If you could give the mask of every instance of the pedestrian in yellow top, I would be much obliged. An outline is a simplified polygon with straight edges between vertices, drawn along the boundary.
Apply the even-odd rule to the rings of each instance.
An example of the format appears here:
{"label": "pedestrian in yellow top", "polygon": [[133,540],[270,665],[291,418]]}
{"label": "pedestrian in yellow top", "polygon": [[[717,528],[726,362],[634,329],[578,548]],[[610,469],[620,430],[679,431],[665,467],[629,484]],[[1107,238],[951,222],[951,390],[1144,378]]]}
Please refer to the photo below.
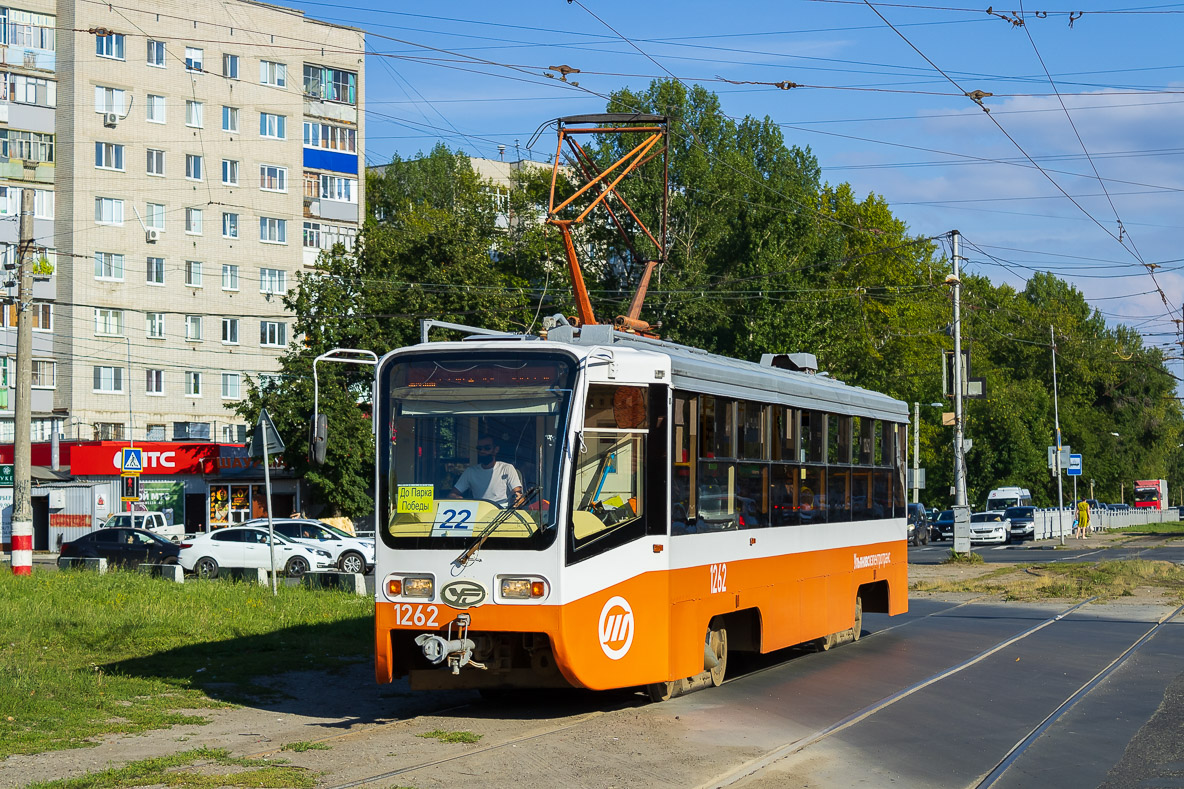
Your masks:
{"label": "pedestrian in yellow top", "polygon": [[1089,504],[1084,500],[1080,500],[1077,506],[1077,532],[1076,536],[1080,539],[1084,539],[1088,533],[1089,521]]}

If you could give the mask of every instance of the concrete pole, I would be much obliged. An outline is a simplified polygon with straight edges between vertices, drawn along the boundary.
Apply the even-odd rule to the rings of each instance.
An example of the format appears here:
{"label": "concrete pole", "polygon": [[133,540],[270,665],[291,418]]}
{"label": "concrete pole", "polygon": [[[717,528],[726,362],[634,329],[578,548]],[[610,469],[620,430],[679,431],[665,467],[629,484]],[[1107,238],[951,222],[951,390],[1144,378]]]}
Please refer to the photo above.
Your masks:
{"label": "concrete pole", "polygon": [[17,311],[16,388],[14,414],[14,498],[12,522],[12,570],[15,575],[32,575],[33,521],[31,501],[31,433],[32,321],[31,306],[33,294],[32,250],[34,207],[34,189],[24,187],[21,200]]}
{"label": "concrete pole", "polygon": [[953,307],[954,357],[953,361],[955,418],[955,504],[959,506],[967,506],[967,488],[965,476],[963,403],[960,304],[960,233],[956,230],[951,231],[953,276]]}
{"label": "concrete pole", "polygon": [[1054,389],[1054,416],[1056,432],[1055,453],[1054,466],[1057,480],[1058,494],[1058,519],[1059,545],[1065,545],[1064,527],[1063,484],[1060,460],[1062,445],[1062,440],[1059,422],[1059,405],[1056,372],[1056,359],[1055,336],[1054,328],[1050,324],[1050,333],[1052,357],[1052,369]]}
{"label": "concrete pole", "polygon": [[914,430],[913,453],[913,503],[919,503],[919,402],[914,402]]}

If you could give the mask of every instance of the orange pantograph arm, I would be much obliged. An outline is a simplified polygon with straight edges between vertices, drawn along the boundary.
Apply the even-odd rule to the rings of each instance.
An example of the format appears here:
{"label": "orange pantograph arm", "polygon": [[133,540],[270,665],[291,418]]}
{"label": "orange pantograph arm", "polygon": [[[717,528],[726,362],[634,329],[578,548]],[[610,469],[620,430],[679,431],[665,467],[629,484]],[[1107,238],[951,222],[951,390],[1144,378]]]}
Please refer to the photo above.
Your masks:
{"label": "orange pantograph arm", "polygon": [[551,219],[548,222],[559,227],[563,240],[565,254],[567,259],[574,292],[576,299],[577,317],[581,325],[592,325],[597,323],[592,308],[572,238],[570,229],[571,221]]}

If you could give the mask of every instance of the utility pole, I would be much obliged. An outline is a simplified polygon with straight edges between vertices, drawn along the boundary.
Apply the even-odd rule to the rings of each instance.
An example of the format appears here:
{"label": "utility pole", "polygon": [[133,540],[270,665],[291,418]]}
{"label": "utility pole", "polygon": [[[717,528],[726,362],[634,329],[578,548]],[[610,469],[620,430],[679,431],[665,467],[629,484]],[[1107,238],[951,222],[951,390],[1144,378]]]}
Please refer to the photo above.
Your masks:
{"label": "utility pole", "polygon": [[955,502],[956,506],[967,506],[967,492],[965,475],[963,398],[962,385],[963,376],[962,369],[960,306],[960,232],[954,229],[951,233],[953,273],[953,315],[954,351],[953,363],[955,418]]}
{"label": "utility pole", "polygon": [[913,453],[913,503],[919,503],[919,411],[920,403],[915,401],[914,404],[914,430]]}
{"label": "utility pole", "polygon": [[1054,328],[1050,324],[1050,333],[1052,357],[1052,367],[1054,390],[1054,415],[1056,434],[1054,466],[1057,480],[1058,492],[1058,521],[1059,543],[1062,547],[1065,543],[1064,526],[1063,486],[1060,457],[1061,459],[1062,441],[1061,432],[1059,424],[1059,407],[1056,372],[1056,353]]}
{"label": "utility pole", "polygon": [[32,575],[33,523],[31,500],[31,429],[32,323],[31,308],[33,283],[32,256],[34,205],[34,189],[24,186],[22,194],[19,230],[20,234],[18,271],[16,377],[14,417],[14,498],[12,522],[12,570],[15,575]]}

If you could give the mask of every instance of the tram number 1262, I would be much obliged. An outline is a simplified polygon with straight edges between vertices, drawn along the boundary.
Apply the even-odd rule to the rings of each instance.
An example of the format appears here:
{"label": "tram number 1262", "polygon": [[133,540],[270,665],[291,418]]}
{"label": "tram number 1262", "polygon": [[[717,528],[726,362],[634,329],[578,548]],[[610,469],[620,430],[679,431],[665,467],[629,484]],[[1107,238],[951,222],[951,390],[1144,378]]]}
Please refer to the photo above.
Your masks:
{"label": "tram number 1262", "polygon": [[438,627],[438,607],[434,605],[410,604],[403,603],[394,605],[395,625],[401,625],[421,627]]}
{"label": "tram number 1262", "polygon": [[726,592],[726,575],[727,573],[726,564],[714,564],[710,566],[710,594]]}

